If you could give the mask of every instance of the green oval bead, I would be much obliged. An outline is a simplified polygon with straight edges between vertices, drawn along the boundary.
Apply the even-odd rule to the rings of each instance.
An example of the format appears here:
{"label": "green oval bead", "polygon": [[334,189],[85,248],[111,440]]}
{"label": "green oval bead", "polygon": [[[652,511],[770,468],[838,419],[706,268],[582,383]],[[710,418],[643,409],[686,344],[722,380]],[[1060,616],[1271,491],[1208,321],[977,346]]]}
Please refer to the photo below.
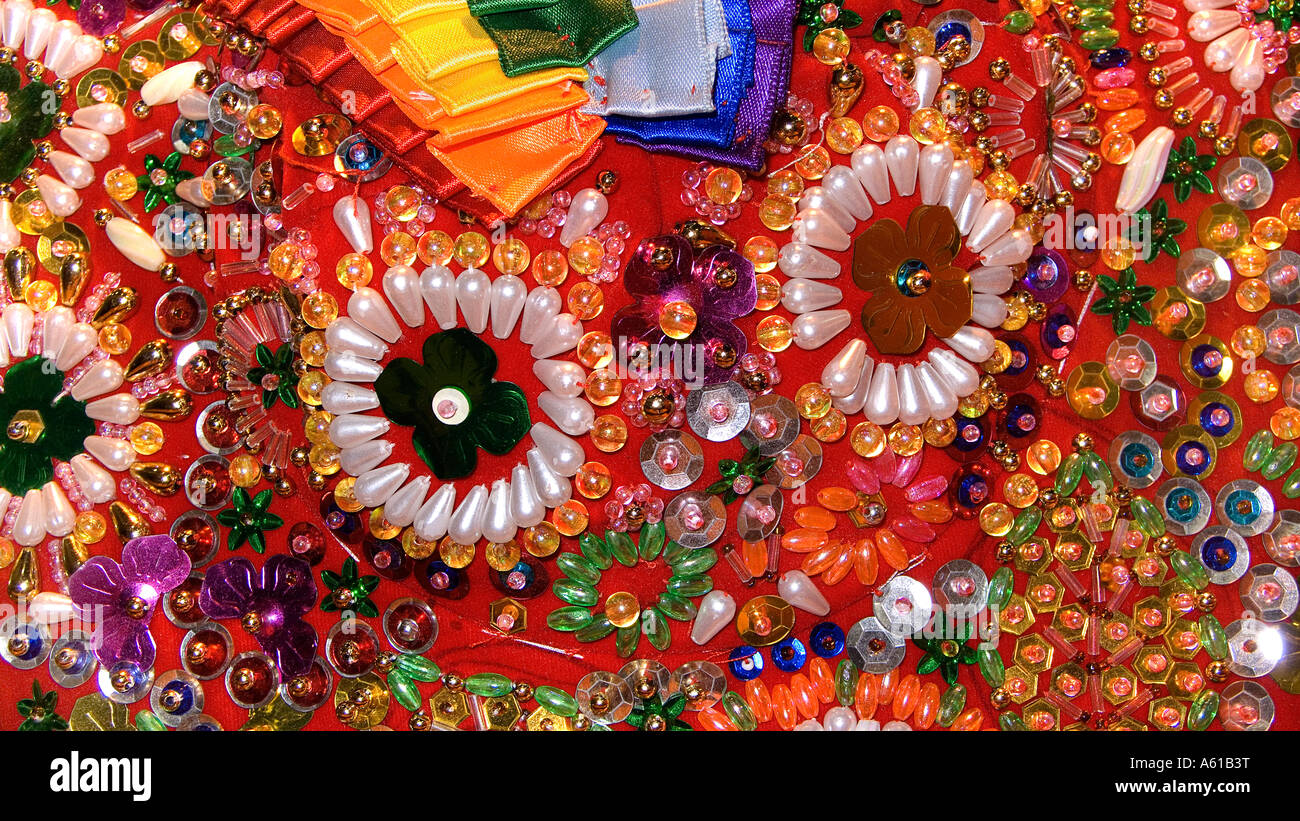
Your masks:
{"label": "green oval bead", "polygon": [[653,606],[642,611],[641,618],[641,629],[643,634],[654,648],[662,652],[669,647],[671,640],[671,631],[667,622],[667,618],[657,607]]}
{"label": "green oval bead", "polygon": [[1216,660],[1222,660],[1227,658],[1229,650],[1226,632],[1217,618],[1211,614],[1205,614],[1200,618],[1198,625],[1201,643],[1210,657]]}
{"label": "green oval bead", "polygon": [[712,547],[704,547],[693,550],[681,560],[671,565],[674,575],[681,576],[699,575],[705,573],[713,567],[718,561],[718,555]]}
{"label": "green oval bead", "polygon": [[722,702],[725,712],[735,726],[742,731],[753,731],[757,729],[758,721],[752,710],[739,694],[729,690],[723,694]]}
{"label": "green oval bead", "polygon": [[608,547],[601,539],[590,533],[585,533],[579,539],[579,546],[583,556],[591,563],[600,570],[609,570],[613,565],[613,559]]}
{"label": "green oval bead", "polygon": [[1293,499],[1300,498],[1300,470],[1297,470],[1288,476],[1283,485],[1281,490],[1283,495],[1289,499]]}
{"label": "green oval bead", "polygon": [[1020,545],[1027,541],[1036,531],[1042,520],[1042,509],[1036,505],[1031,505],[1016,516],[1012,527],[1005,537],[1012,545]]}
{"label": "green oval bead", "polygon": [[669,618],[680,621],[688,621],[695,618],[698,612],[696,607],[690,600],[674,594],[665,592],[660,595],[657,602],[657,607]]}
{"label": "green oval bead", "polygon": [[163,723],[152,711],[144,710],[136,715],[135,719],[135,723],[137,731],[166,731],[167,727]]}
{"label": "green oval bead", "polygon": [[577,701],[567,693],[555,687],[547,685],[540,685],[534,691],[534,697],[537,702],[553,714],[562,717],[574,717],[578,711]]}
{"label": "green oval bead", "polygon": [[854,664],[847,659],[843,659],[837,666],[835,677],[836,698],[842,706],[852,706],[855,699],[858,671]]}
{"label": "green oval bead", "polygon": [[1109,48],[1117,44],[1119,37],[1119,32],[1113,28],[1107,28],[1103,27],[1085,31],[1080,35],[1079,44],[1086,49],[1092,51]]}
{"label": "green oval bead", "polygon": [[1076,0],[1074,5],[1081,9],[1112,9],[1114,5],[1115,0]]}
{"label": "green oval bead", "polygon": [[605,541],[609,548],[613,558],[626,567],[635,567],[639,560],[637,549],[630,536],[623,532],[608,530],[605,536]]}
{"label": "green oval bead", "polygon": [[1243,468],[1250,473],[1256,471],[1262,466],[1274,447],[1275,441],[1273,436],[1269,430],[1265,429],[1257,432],[1251,436],[1246,445],[1243,455]]}
{"label": "green oval bead", "polygon": [[674,541],[670,541],[664,546],[663,556],[665,560],[669,565],[673,565],[679,562],[689,554],[691,549],[685,547]]}
{"label": "green oval bead", "polygon": [[547,616],[547,623],[550,628],[562,632],[572,632],[580,630],[592,622],[593,617],[590,611],[586,608],[575,606],[557,608]]}
{"label": "green oval bead", "polygon": [[1005,16],[1001,22],[1002,27],[1010,33],[1019,35],[1027,33],[1033,27],[1034,17],[1024,10],[1010,12]]}
{"label": "green oval bead", "polygon": [[1300,449],[1295,442],[1284,442],[1273,450],[1260,468],[1260,472],[1266,479],[1274,480],[1279,478],[1294,466]]}
{"label": "green oval bead", "polygon": [[1207,729],[1217,715],[1220,704],[1220,695],[1216,692],[1208,689],[1201,692],[1193,701],[1188,712],[1188,727],[1193,730],[1200,731]]}
{"label": "green oval bead", "polygon": [[599,599],[599,594],[593,587],[565,578],[553,581],[552,589],[555,596],[569,605],[593,607]]}
{"label": "green oval bead", "polygon": [[981,674],[987,683],[993,687],[1001,687],[1005,681],[1005,666],[997,650],[993,648],[983,648],[978,651],[977,661]]}
{"label": "green oval bead", "polygon": [[503,674],[493,673],[477,673],[467,676],[464,680],[465,690],[475,695],[486,698],[494,698],[503,696],[511,692],[514,686],[512,680]]}
{"label": "green oval bead", "polygon": [[1154,503],[1141,496],[1133,496],[1130,502],[1130,507],[1134,518],[1134,522],[1142,532],[1152,539],[1157,538],[1166,532],[1164,518]]}
{"label": "green oval bead", "polygon": [[387,683],[392,694],[401,706],[409,711],[414,712],[420,709],[422,698],[418,688],[410,679],[395,670],[387,676]]}
{"label": "green oval bead", "polygon": [[639,537],[638,550],[642,559],[648,561],[654,560],[662,552],[666,537],[666,526],[662,520],[658,522],[643,524]]}
{"label": "green oval bead", "polygon": [[1084,452],[1083,465],[1084,475],[1094,488],[1109,488],[1113,486],[1114,482],[1110,468],[1107,464],[1098,454],[1090,450]]}
{"label": "green oval bead", "polygon": [[1185,551],[1174,551],[1170,556],[1170,561],[1178,577],[1185,583],[1198,590],[1204,589],[1209,583],[1209,576],[1203,565]]}
{"label": "green oval bead", "polygon": [[620,658],[629,658],[635,653],[641,633],[639,622],[625,628],[618,628],[616,636],[616,649],[617,653]]}
{"label": "green oval bead", "polygon": [[442,674],[438,665],[431,660],[418,655],[410,654],[400,654],[394,664],[394,668],[412,680],[426,682],[433,682],[438,680]]}
{"label": "green oval bead", "polygon": [[579,642],[588,643],[600,640],[609,636],[617,629],[607,617],[601,614],[598,616],[594,616],[589,624],[576,632],[575,637]]}
{"label": "green oval bead", "polygon": [[1110,28],[1114,26],[1115,18],[1113,12],[1107,9],[1092,8],[1081,10],[1079,22],[1075,25],[1079,30],[1086,31],[1105,28]]}
{"label": "green oval bead", "polygon": [[937,720],[941,727],[950,727],[960,715],[965,706],[967,698],[967,691],[964,685],[955,682],[941,697]]}
{"label": "green oval bead", "polygon": [[602,575],[600,570],[587,559],[577,554],[565,552],[560,554],[556,560],[557,568],[566,576],[576,582],[595,588],[600,582]]}
{"label": "green oval bead", "polygon": [[701,596],[711,591],[714,585],[709,575],[699,576],[674,576],[670,578],[667,587],[668,592],[685,597],[694,597]]}
{"label": "green oval bead", "polygon": [[1004,608],[1010,601],[1013,591],[1014,578],[1010,567],[1002,566],[994,575],[990,581],[989,590],[989,607],[999,610]]}
{"label": "green oval bead", "polygon": [[1078,452],[1073,452],[1064,458],[1057,471],[1054,486],[1058,493],[1062,495],[1071,495],[1078,486],[1083,474],[1083,456]]}
{"label": "green oval bead", "polygon": [[1020,716],[1010,712],[1003,712],[999,717],[998,721],[1001,731],[1028,731],[1028,727]]}

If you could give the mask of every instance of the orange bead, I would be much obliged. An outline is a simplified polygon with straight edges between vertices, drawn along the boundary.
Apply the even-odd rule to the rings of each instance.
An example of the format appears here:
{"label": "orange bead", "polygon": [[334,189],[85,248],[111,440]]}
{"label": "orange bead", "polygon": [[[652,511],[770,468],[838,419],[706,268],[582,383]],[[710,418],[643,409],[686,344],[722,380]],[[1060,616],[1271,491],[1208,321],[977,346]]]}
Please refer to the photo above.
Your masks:
{"label": "orange bead", "polygon": [[855,556],[854,561],[855,571],[860,583],[866,587],[874,584],[878,575],[878,558],[873,540],[869,538],[863,538],[854,549]]}
{"label": "orange bead", "polygon": [[1129,108],[1137,103],[1139,99],[1138,93],[1135,89],[1127,88],[1119,88],[1096,92],[1092,92],[1095,97],[1096,108],[1107,111],[1117,111]]}
{"label": "orange bead", "polygon": [[915,674],[909,674],[899,683],[893,698],[893,716],[900,721],[906,721],[913,713],[916,708],[919,697],[920,687],[920,680]]}
{"label": "orange bead", "polygon": [[809,678],[801,673],[796,673],[791,676],[789,689],[793,698],[794,704],[800,715],[806,719],[815,718],[819,711],[818,701]]}
{"label": "orange bead", "polygon": [[802,563],[801,567],[806,574],[813,576],[824,572],[834,565],[843,550],[843,542],[836,541],[808,554]]}
{"label": "orange bead", "polygon": [[952,508],[947,502],[940,500],[933,500],[914,504],[911,508],[912,513],[919,519],[928,523],[937,524],[947,523],[953,519],[954,515]]}
{"label": "orange bead", "polygon": [[736,731],[739,729],[721,712],[709,707],[699,712],[698,716],[701,729],[713,731]]}
{"label": "orange bead", "polygon": [[891,530],[887,528],[883,528],[876,532],[876,544],[880,555],[889,566],[899,571],[905,570],[908,565],[908,557],[906,548],[899,537]]}
{"label": "orange bead", "polygon": [[840,487],[829,487],[818,490],[816,497],[819,504],[831,511],[843,512],[853,509],[858,504],[857,495],[851,490]]}
{"label": "orange bead", "polygon": [[889,705],[893,698],[899,681],[899,675],[897,668],[879,676],[878,703],[882,706]]}
{"label": "orange bead", "polygon": [[977,731],[981,729],[983,721],[983,714],[981,708],[971,708],[960,715],[954,722],[950,729],[954,731]]}
{"label": "orange bead", "polygon": [[782,536],[781,543],[784,548],[797,552],[810,552],[826,545],[829,540],[826,531],[805,528],[790,530]]}
{"label": "orange bead", "polygon": [[855,692],[854,709],[860,719],[871,720],[877,709],[879,688],[878,679],[874,674],[861,673]]}
{"label": "orange bead", "polygon": [[844,579],[853,568],[854,551],[850,542],[840,542],[841,550],[833,564],[823,572],[822,579],[827,585],[835,585]]}
{"label": "orange bead", "polygon": [[794,518],[796,522],[800,527],[818,530],[830,531],[835,528],[836,521],[834,515],[825,509],[817,506],[804,506],[795,511]]}
{"label": "orange bead", "polygon": [[752,679],[746,683],[745,692],[745,700],[749,705],[759,723],[765,723],[773,719],[773,708],[767,687],[760,679]]}
{"label": "orange bead", "polygon": [[940,702],[940,692],[938,686],[932,682],[926,682],[921,688],[914,714],[916,727],[921,730],[929,730],[936,720]]}
{"label": "orange bead", "polygon": [[1111,132],[1132,132],[1146,121],[1147,116],[1145,111],[1139,107],[1133,109],[1122,111],[1107,118],[1104,125],[1105,130]]}
{"label": "orange bead", "polygon": [[784,730],[789,731],[793,729],[798,720],[798,715],[790,688],[783,684],[777,684],[772,689],[771,693],[773,709],[778,725]]}
{"label": "orange bead", "polygon": [[767,547],[765,541],[760,540],[756,542],[743,542],[742,553],[745,567],[752,576],[759,577],[766,573]]}
{"label": "orange bead", "polygon": [[829,665],[822,657],[814,657],[809,666],[809,677],[811,681],[816,695],[819,701],[824,704],[829,704],[835,700],[836,695],[833,674]]}

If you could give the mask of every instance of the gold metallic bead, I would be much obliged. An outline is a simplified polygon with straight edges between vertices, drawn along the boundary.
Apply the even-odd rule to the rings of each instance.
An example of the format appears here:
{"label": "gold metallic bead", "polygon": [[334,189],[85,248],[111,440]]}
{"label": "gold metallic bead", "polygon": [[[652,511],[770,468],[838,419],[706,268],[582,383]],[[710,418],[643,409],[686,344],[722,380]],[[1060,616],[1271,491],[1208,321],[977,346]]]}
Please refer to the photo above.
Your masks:
{"label": "gold metallic bead", "polygon": [[1216,660],[1209,663],[1205,669],[1207,679],[1214,683],[1221,683],[1227,680],[1230,670],[1228,662],[1224,660]]}
{"label": "gold metallic bead", "polygon": [[102,45],[105,52],[109,54],[114,54],[119,52],[122,47],[122,41],[120,35],[113,33],[102,38]]}
{"label": "gold metallic bead", "polygon": [[14,49],[7,47],[0,48],[0,64],[11,65],[16,59],[16,53]]}
{"label": "gold metallic bead", "polygon": [[1174,95],[1166,88],[1160,88],[1153,96],[1153,103],[1157,109],[1166,110],[1173,107],[1174,103]]}
{"label": "gold metallic bead", "polygon": [[1096,173],[1102,167],[1102,158],[1097,152],[1089,152],[1081,163],[1083,170],[1090,173]]}
{"label": "gold metallic bead", "polygon": [[1153,42],[1146,42],[1138,49],[1138,53],[1141,58],[1148,62],[1153,62],[1160,57],[1160,52],[1158,46]]}
{"label": "gold metallic bead", "polygon": [[986,87],[982,86],[978,86],[970,91],[970,99],[971,105],[977,108],[981,108],[989,103],[990,93]]}
{"label": "gold metallic bead", "polygon": [[1005,58],[999,57],[990,62],[988,69],[989,76],[993,79],[999,81],[1005,80],[1011,73],[1011,66],[1009,61]]}
{"label": "gold metallic bead", "polygon": [[981,133],[989,127],[990,123],[989,115],[982,111],[976,111],[971,113],[968,119],[971,128],[977,133]]}
{"label": "gold metallic bead", "polygon": [[1016,547],[1008,541],[1000,541],[997,545],[995,551],[996,559],[1001,563],[1007,563],[1013,561],[1017,552]]}
{"label": "gold metallic bead", "polygon": [[1153,66],[1148,72],[1146,80],[1147,84],[1155,88],[1161,88],[1165,86],[1167,79],[1165,70],[1161,67],[1157,66]]}
{"label": "gold metallic bead", "polygon": [[1211,612],[1217,607],[1217,597],[1213,592],[1207,591],[1203,591],[1197,594],[1197,607],[1205,612]]}
{"label": "gold metallic bead", "polygon": [[37,61],[30,61],[25,68],[25,75],[32,80],[39,80],[42,76],[45,70],[44,65]]}
{"label": "gold metallic bead", "polygon": [[70,84],[67,79],[59,78],[54,81],[51,85],[51,87],[60,98],[66,98],[70,90]]}
{"label": "gold metallic bead", "polygon": [[1074,196],[1072,192],[1068,191],[1058,191],[1053,198],[1053,204],[1055,208],[1060,209],[1068,208],[1074,204]]}
{"label": "gold metallic bead", "polygon": [[1082,14],[1081,10],[1074,6],[1068,6],[1061,10],[1061,19],[1066,23],[1072,26],[1078,24],[1082,18]]}
{"label": "gold metallic bead", "polygon": [[150,116],[153,109],[142,100],[137,100],[131,107],[132,114],[138,119],[143,120]]}
{"label": "gold metallic bead", "polygon": [[1085,124],[1095,122],[1099,111],[1095,104],[1090,102],[1084,102],[1077,109],[1084,115],[1083,121]]}
{"label": "gold metallic bead", "polygon": [[1205,139],[1213,140],[1217,137],[1218,129],[1218,124],[1209,120],[1202,120],[1198,127],[1198,132],[1201,137]]}
{"label": "gold metallic bead", "polygon": [[1065,379],[1055,378],[1047,385],[1047,390],[1050,396],[1057,398],[1064,396],[1066,389]]}
{"label": "gold metallic bead", "polygon": [[325,489],[327,482],[327,477],[315,471],[311,471],[308,475],[308,486],[313,490],[319,491]]}
{"label": "gold metallic bead", "polygon": [[179,280],[179,275],[177,267],[174,263],[166,263],[158,270],[158,275],[162,281],[170,283],[175,282]]}
{"label": "gold metallic bead", "polygon": [[1193,116],[1190,110],[1184,107],[1179,107],[1174,110],[1171,118],[1175,124],[1181,127],[1185,127],[1191,123]]}
{"label": "gold metallic bead", "polygon": [[1030,307],[1029,312],[1030,320],[1040,322],[1046,319],[1048,311],[1048,307],[1045,303],[1039,302],[1035,302]]}
{"label": "gold metallic bead", "polygon": [[23,184],[29,187],[35,187],[36,181],[40,175],[39,169],[32,167],[28,167],[22,171],[19,177]]}
{"label": "gold metallic bead", "polygon": [[100,227],[107,226],[105,225],[115,217],[112,211],[108,209],[97,209],[94,213],[93,218],[96,225]]}
{"label": "gold metallic bead", "polygon": [[1003,710],[1010,706],[1012,699],[1010,693],[1005,689],[1000,687],[993,690],[990,694],[990,701],[996,709]]}
{"label": "gold metallic bead", "polygon": [[1093,449],[1094,445],[1094,441],[1091,435],[1085,432],[1077,432],[1072,440],[1072,445],[1076,451],[1088,451]]}
{"label": "gold metallic bead", "polygon": [[1169,534],[1164,534],[1153,541],[1153,548],[1162,556],[1168,556],[1174,552],[1177,548],[1177,544],[1175,538]]}
{"label": "gold metallic bead", "polygon": [[1232,138],[1224,136],[1216,139],[1214,145],[1216,154],[1221,157],[1226,157],[1234,151],[1236,143]]}
{"label": "gold metallic bead", "polygon": [[1138,14],[1130,17],[1129,22],[1129,28],[1132,33],[1138,35],[1145,35],[1149,30],[1149,19],[1144,15]]}
{"label": "gold metallic bead", "polygon": [[1076,291],[1086,291],[1092,288],[1093,284],[1097,281],[1097,275],[1085,268],[1074,272],[1070,277]]}

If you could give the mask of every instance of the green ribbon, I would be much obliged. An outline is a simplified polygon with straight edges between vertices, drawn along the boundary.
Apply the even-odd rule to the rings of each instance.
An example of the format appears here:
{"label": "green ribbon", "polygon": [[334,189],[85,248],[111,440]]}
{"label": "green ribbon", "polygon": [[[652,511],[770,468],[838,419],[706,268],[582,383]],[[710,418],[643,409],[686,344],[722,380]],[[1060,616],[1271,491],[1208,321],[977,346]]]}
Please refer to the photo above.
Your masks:
{"label": "green ribbon", "polygon": [[[562,0],[551,5],[479,16],[478,21],[498,47],[501,66],[506,76],[512,77],[549,68],[585,66],[594,56],[637,25],[637,17],[629,0]],[[519,4],[530,0],[502,0]]]}

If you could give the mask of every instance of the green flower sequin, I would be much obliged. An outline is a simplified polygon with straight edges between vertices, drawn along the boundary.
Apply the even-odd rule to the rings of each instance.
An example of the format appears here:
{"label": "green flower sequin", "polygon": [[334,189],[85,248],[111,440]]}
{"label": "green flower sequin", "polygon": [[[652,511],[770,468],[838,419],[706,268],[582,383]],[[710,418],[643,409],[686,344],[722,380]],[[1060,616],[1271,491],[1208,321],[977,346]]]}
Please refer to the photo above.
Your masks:
{"label": "green flower sequin", "polygon": [[[1143,242],[1144,262],[1153,263],[1162,250],[1168,255],[1176,258],[1180,256],[1181,250],[1177,239],[1188,227],[1185,221],[1169,217],[1167,202],[1162,198],[1154,201],[1149,209],[1143,209],[1136,214],[1138,218],[1129,233],[1129,240],[1135,244]],[[1146,232],[1144,224],[1149,219],[1150,233],[1144,236]]]}
{"label": "green flower sequin", "polygon": [[947,619],[941,609],[935,608],[934,621],[936,636],[915,636],[912,641],[925,653],[918,663],[917,673],[923,675],[939,670],[945,682],[951,685],[957,681],[959,665],[976,663],[978,656],[977,649],[967,643],[971,635],[973,625],[970,619]]}
{"label": "green flower sequin", "polygon": [[1171,150],[1166,164],[1162,181],[1166,183],[1173,183],[1175,197],[1178,202],[1185,202],[1189,197],[1193,189],[1207,194],[1213,192],[1213,184],[1206,172],[1210,171],[1215,167],[1217,160],[1213,154],[1196,154],[1196,141],[1190,135],[1183,139],[1178,148]]}
{"label": "green flower sequin", "polygon": [[724,504],[729,504],[744,494],[737,490],[739,480],[739,487],[744,488],[747,483],[751,487],[762,483],[762,476],[775,465],[775,457],[763,458],[758,449],[754,448],[748,451],[742,460],[723,459],[719,461],[719,471],[722,477],[706,488],[707,493],[722,496]]}
{"label": "green flower sequin", "polygon": [[1125,333],[1131,321],[1136,321],[1139,325],[1148,326],[1152,325],[1152,317],[1145,305],[1156,293],[1155,288],[1137,284],[1136,274],[1133,268],[1129,267],[1122,272],[1118,280],[1106,275],[1098,275],[1097,282],[1104,296],[1093,304],[1091,309],[1095,314],[1111,316],[1112,326],[1116,335]]}
{"label": "green flower sequin", "polygon": [[64,375],[46,358],[33,356],[15,364],[4,375],[3,391],[0,396],[0,486],[16,497],[41,486],[54,478],[53,460],[66,461],[82,452],[84,439],[96,433],[94,424],[84,412],[85,404],[63,394]]}
{"label": "green flower sequin", "polygon": [[628,724],[642,731],[692,731],[692,727],[680,717],[686,706],[686,697],[681,693],[677,693],[662,702],[657,694],[642,700],[641,704],[633,709],[626,719]]}
{"label": "green flower sequin", "polygon": [[235,550],[246,542],[259,554],[266,551],[265,531],[279,529],[284,523],[282,519],[268,510],[272,500],[272,492],[269,488],[260,492],[252,498],[243,487],[235,487],[232,497],[232,509],[220,511],[217,518],[220,523],[229,528],[228,545],[231,550]]}
{"label": "green flower sequin", "polygon": [[[837,28],[846,31],[861,25],[863,21],[861,16],[856,12],[842,8],[844,0],[801,0],[796,19],[796,25],[807,26],[803,40],[803,48],[806,53],[812,51],[814,39],[821,31],[831,28]],[[822,15],[822,9],[827,6],[833,6],[836,12],[835,18],[827,22]],[[894,11],[901,20],[901,13]]]}
{"label": "green flower sequin", "polygon": [[258,366],[250,370],[247,376],[248,381],[262,389],[261,405],[265,409],[269,409],[278,397],[289,408],[297,408],[299,403],[296,388],[299,378],[293,367],[294,351],[292,344],[284,343],[273,353],[267,345],[258,343],[254,352]]}
{"label": "green flower sequin", "polygon": [[32,689],[33,695],[32,699],[23,699],[17,702],[17,711],[24,719],[18,727],[19,731],[59,731],[68,729],[68,723],[55,712],[58,700],[58,691],[42,692],[39,682],[33,681]]}
{"label": "green flower sequin", "polygon": [[179,200],[175,190],[177,183],[195,177],[192,172],[181,170],[179,166],[185,155],[174,151],[161,161],[156,155],[147,154],[144,161],[145,173],[137,177],[137,184],[140,190],[144,192],[144,208],[146,212],[151,211],[161,202],[171,205]]}
{"label": "green flower sequin", "polygon": [[359,576],[358,565],[354,558],[348,557],[342,565],[342,574],[327,570],[321,572],[322,581],[329,591],[321,601],[321,609],[326,612],[336,612],[342,610],[350,610],[367,617],[378,617],[379,613],[378,608],[369,598],[380,582],[380,578],[375,575]]}

